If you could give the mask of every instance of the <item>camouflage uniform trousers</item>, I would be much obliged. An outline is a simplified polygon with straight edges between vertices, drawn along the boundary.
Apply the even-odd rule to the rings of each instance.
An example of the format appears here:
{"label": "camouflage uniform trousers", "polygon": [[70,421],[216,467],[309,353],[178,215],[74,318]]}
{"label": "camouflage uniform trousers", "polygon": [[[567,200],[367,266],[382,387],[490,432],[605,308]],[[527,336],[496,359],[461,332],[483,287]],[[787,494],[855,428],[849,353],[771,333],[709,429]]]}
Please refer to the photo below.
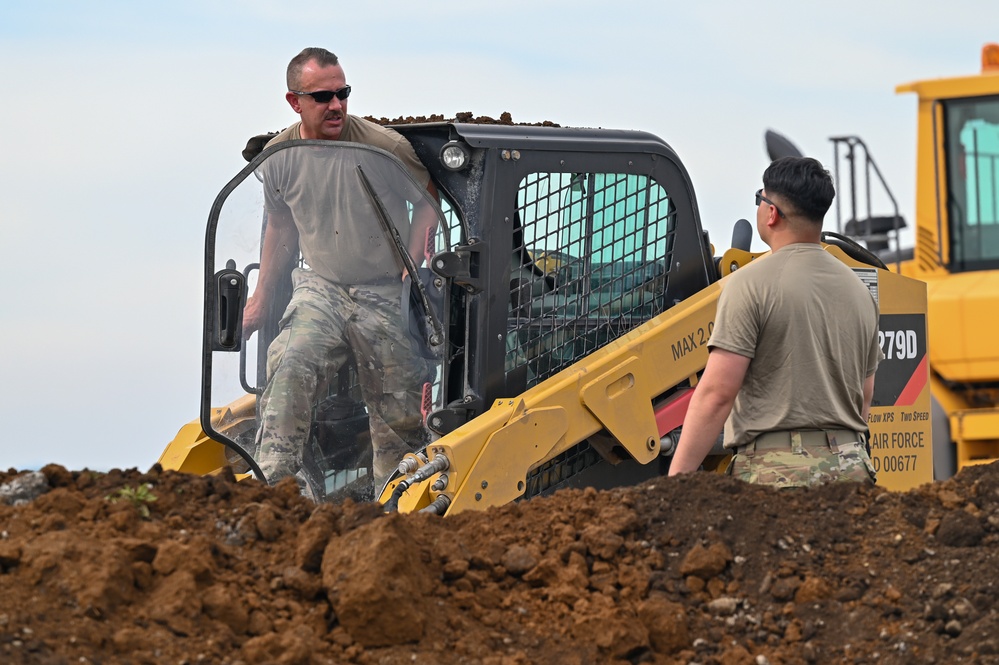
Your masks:
{"label": "camouflage uniform trousers", "polygon": [[261,423],[257,435],[258,464],[270,483],[295,474],[302,468],[303,452],[309,440],[314,405],[324,394],[334,374],[354,353],[362,397],[367,408],[373,452],[373,476],[377,487],[386,480],[405,454],[419,448],[428,440],[420,411],[422,385],[431,375],[428,362],[419,357],[403,326],[400,301],[403,283],[344,287],[326,280],[306,269],[294,270],[294,294],[280,322],[280,332],[268,348],[267,367],[268,382],[260,400]]}
{"label": "camouflage uniform trousers", "polygon": [[753,442],[738,448],[727,473],[747,482],[771,485],[781,488],[811,486],[832,482],[847,481],[875,484],[876,476],[862,435],[846,430],[804,430],[800,431],[770,432],[762,435]]}

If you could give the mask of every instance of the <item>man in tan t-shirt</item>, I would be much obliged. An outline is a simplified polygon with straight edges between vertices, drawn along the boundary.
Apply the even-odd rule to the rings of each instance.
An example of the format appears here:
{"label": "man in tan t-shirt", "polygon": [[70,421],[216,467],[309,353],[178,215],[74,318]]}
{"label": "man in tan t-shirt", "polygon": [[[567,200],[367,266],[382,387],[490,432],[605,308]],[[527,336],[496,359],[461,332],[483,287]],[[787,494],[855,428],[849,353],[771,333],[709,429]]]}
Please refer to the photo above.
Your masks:
{"label": "man in tan t-shirt", "polygon": [[874,376],[881,354],[878,342],[878,307],[869,290],[851,269],[823,249],[820,243],[822,220],[836,194],[829,174],[814,158],[782,158],[772,163],[763,174],[764,187],[756,195],[758,232],[772,253],[733,273],[723,285],[709,348],[709,358],[689,406],[680,441],[670,466],[670,475],[697,470],[724,427],[724,446],[735,453],[729,472],[746,481],[786,487],[811,485],[834,480],[875,481],[866,444],[867,418],[873,394]]}
{"label": "man in tan t-shirt", "polygon": [[[361,394],[367,409],[373,452],[373,480],[377,491],[404,455],[425,443],[426,433],[421,416],[421,387],[430,378],[428,363],[419,354],[402,319],[401,298],[405,273],[398,251],[380,222],[363,180],[380,191],[379,201],[417,265],[422,261],[427,235],[437,227],[436,190],[410,143],[394,131],[346,113],[350,87],[336,55],[322,48],[307,48],[288,65],[286,101],[302,119],[270,140],[267,147],[286,141],[315,140],[361,144],[341,147],[343,158],[330,159],[330,150],[296,146],[275,153],[256,171],[263,182],[266,220],[257,285],[243,312],[244,337],[258,329],[300,250],[306,264],[292,272],[293,294],[267,355],[267,383],[260,399],[260,422],[257,434],[257,461],[270,484],[294,475],[307,496],[318,498],[321,493],[303,470],[303,452],[309,440],[313,408],[337,370],[353,355],[356,361]],[[383,153],[389,153],[403,163],[404,169]]]}

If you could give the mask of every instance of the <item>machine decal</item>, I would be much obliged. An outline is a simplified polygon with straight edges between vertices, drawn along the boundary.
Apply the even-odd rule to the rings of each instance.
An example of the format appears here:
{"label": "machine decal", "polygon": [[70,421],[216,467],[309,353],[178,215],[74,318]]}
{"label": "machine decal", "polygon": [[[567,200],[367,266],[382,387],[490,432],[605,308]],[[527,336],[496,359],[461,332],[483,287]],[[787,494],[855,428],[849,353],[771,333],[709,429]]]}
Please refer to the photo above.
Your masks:
{"label": "machine decal", "polygon": [[926,385],[928,373],[926,368],[928,363],[928,357],[924,354],[906,386],[902,391],[895,403],[896,406],[909,406],[913,405]]}
{"label": "machine decal", "polygon": [[873,268],[853,268],[853,270],[869,290],[876,303],[880,306],[878,282],[878,270]]}
{"label": "machine decal", "polygon": [[887,314],[880,317],[879,341],[884,357],[879,366],[876,376],[872,406],[912,406],[927,384],[926,326],[924,314]]}
{"label": "machine decal", "polygon": [[678,360],[696,349],[706,345],[710,337],[713,330],[713,321],[708,323],[706,327],[699,327],[694,331],[686,335],[681,339],[671,345],[673,360]]}
{"label": "machine decal", "polygon": [[882,414],[871,414],[872,421],[889,422],[889,426],[871,434],[872,463],[876,472],[912,472],[921,470],[918,465],[921,452],[930,449],[930,437],[926,429],[914,429],[912,422],[915,417],[928,419],[929,414],[921,411],[901,412],[901,422],[896,424],[891,422],[894,418],[875,419],[874,416],[895,416],[890,410]]}

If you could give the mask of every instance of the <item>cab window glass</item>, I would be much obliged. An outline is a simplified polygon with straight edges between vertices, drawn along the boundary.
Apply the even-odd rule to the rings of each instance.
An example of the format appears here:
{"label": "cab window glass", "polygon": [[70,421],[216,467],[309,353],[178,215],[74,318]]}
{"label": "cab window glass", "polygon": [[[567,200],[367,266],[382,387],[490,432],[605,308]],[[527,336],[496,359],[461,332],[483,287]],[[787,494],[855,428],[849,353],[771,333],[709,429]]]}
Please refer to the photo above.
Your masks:
{"label": "cab window glass", "polygon": [[950,222],[951,257],[955,270],[972,270],[996,267],[999,263],[999,96],[973,99],[950,101],[945,105],[948,191],[948,214]]}

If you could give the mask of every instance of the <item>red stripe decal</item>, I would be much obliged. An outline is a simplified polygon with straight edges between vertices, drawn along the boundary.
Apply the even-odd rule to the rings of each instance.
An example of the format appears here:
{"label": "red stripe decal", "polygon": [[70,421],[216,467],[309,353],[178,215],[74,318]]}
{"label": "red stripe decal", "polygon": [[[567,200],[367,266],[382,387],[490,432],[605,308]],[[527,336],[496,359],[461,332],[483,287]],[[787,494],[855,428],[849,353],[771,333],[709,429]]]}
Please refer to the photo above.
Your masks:
{"label": "red stripe decal", "polygon": [[694,391],[691,389],[686,389],[675,394],[665,403],[656,408],[655,415],[660,437],[682,425],[689,403]]}
{"label": "red stripe decal", "polygon": [[896,401],[895,406],[912,406],[923,390],[926,384],[928,375],[927,368],[928,356],[924,355],[919,364],[914,371],[908,382]]}

